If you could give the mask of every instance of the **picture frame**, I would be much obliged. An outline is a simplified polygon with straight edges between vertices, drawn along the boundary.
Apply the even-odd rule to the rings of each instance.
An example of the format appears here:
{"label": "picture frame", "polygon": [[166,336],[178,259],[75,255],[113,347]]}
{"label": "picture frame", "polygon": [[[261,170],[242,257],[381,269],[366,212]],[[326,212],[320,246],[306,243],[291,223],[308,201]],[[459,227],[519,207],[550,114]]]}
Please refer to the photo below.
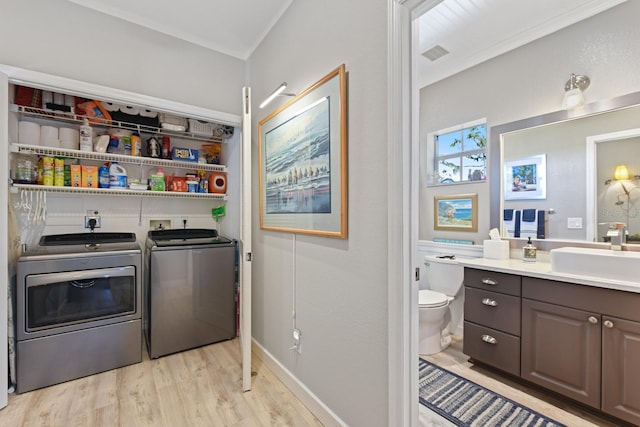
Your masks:
{"label": "picture frame", "polygon": [[477,232],[478,224],[478,196],[475,192],[474,194],[462,194],[442,196],[434,196],[434,230]]}
{"label": "picture frame", "polygon": [[546,199],[546,155],[542,154],[504,162],[504,200]]}
{"label": "picture frame", "polygon": [[346,70],[342,64],[260,121],[258,125],[259,147],[259,200],[261,229],[347,239],[347,103]]}

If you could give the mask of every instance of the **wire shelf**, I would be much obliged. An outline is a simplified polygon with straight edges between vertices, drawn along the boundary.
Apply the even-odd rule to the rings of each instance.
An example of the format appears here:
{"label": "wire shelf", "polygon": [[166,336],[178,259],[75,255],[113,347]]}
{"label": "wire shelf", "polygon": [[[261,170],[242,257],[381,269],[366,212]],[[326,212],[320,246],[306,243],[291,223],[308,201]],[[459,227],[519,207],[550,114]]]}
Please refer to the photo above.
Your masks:
{"label": "wire shelf", "polygon": [[36,154],[57,157],[66,157],[84,160],[106,161],[137,165],[140,166],[153,166],[210,171],[217,172],[227,172],[227,167],[224,165],[211,164],[163,159],[107,153],[100,153],[35,145],[31,145],[11,143],[10,151],[15,153]]}
{"label": "wire shelf", "polygon": [[47,186],[32,184],[12,184],[12,191],[17,193],[19,190],[42,191],[57,193],[79,194],[109,196],[125,196],[148,197],[194,199],[227,200],[227,194],[207,193],[198,193],[180,192],[160,191],[100,188],[69,187],[55,186]]}
{"label": "wire shelf", "polygon": [[211,143],[226,143],[227,139],[217,136],[208,136],[187,131],[174,131],[167,129],[132,123],[112,120],[103,120],[95,118],[91,118],[71,112],[56,111],[24,106],[15,104],[10,104],[10,111],[19,113],[30,117],[53,120],[76,124],[82,124],[85,118],[90,120],[92,126],[108,128],[120,128],[139,132],[139,133],[163,135],[173,137]]}

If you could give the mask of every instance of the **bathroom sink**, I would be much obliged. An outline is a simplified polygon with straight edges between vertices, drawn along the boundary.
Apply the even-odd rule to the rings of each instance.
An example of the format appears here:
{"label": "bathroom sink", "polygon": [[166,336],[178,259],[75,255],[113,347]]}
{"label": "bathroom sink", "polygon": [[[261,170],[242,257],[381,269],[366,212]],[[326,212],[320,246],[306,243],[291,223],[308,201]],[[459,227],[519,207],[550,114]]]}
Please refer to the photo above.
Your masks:
{"label": "bathroom sink", "polygon": [[86,233],[75,233],[52,235],[46,235],[41,237],[40,242],[40,246],[76,245],[97,244],[136,242],[136,237],[135,233],[125,232],[112,232],[92,233],[88,232]]}
{"label": "bathroom sink", "polygon": [[571,247],[564,247],[550,250],[551,266],[552,272],[569,274],[604,279],[632,282],[639,282],[640,262],[640,252],[622,251],[616,251],[604,249]]}

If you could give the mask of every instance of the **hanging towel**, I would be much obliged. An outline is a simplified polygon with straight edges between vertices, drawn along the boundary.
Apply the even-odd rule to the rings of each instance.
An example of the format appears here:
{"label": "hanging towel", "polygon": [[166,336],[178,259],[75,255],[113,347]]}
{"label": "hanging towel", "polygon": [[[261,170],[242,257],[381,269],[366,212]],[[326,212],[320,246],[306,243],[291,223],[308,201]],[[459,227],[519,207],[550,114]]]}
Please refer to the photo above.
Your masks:
{"label": "hanging towel", "polygon": [[522,221],[525,222],[535,222],[536,218],[536,210],[534,209],[523,209],[522,212]]}
{"label": "hanging towel", "polygon": [[514,209],[504,209],[503,216],[503,224],[505,236],[503,237],[514,237],[515,229],[514,213]]}
{"label": "hanging towel", "polygon": [[537,239],[545,239],[546,237],[546,215],[545,217],[546,212],[543,210],[538,210],[537,234]]}
{"label": "hanging towel", "polygon": [[525,238],[529,237],[533,238],[537,238],[538,232],[537,213],[536,209],[522,209],[522,219],[520,229],[520,236]]}
{"label": "hanging towel", "polygon": [[521,211],[516,209],[515,214],[515,221],[514,219],[515,224],[514,233],[514,237],[518,238],[521,234]]}

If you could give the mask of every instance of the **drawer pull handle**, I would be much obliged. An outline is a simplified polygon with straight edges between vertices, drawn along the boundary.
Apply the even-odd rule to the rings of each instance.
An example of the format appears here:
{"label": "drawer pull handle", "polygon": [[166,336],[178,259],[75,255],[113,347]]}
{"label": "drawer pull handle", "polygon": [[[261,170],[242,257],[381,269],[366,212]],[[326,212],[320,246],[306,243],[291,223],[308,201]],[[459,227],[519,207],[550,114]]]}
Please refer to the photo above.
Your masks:
{"label": "drawer pull handle", "polygon": [[614,327],[614,323],[612,321],[608,320],[605,320],[607,321],[603,321],[605,322],[603,323],[605,327],[609,328],[613,328]]}
{"label": "drawer pull handle", "polygon": [[483,278],[482,281],[483,284],[487,285],[494,286],[498,284],[498,281],[494,279],[490,278]]}
{"label": "drawer pull handle", "polygon": [[594,316],[589,316],[588,321],[590,321],[588,322],[592,324],[596,324],[598,323],[598,319]]}
{"label": "drawer pull handle", "polygon": [[487,306],[495,307],[498,306],[498,302],[489,298],[483,298],[481,303]]}
{"label": "drawer pull handle", "polygon": [[481,339],[485,342],[493,345],[497,344],[497,339],[489,335],[482,335]]}

